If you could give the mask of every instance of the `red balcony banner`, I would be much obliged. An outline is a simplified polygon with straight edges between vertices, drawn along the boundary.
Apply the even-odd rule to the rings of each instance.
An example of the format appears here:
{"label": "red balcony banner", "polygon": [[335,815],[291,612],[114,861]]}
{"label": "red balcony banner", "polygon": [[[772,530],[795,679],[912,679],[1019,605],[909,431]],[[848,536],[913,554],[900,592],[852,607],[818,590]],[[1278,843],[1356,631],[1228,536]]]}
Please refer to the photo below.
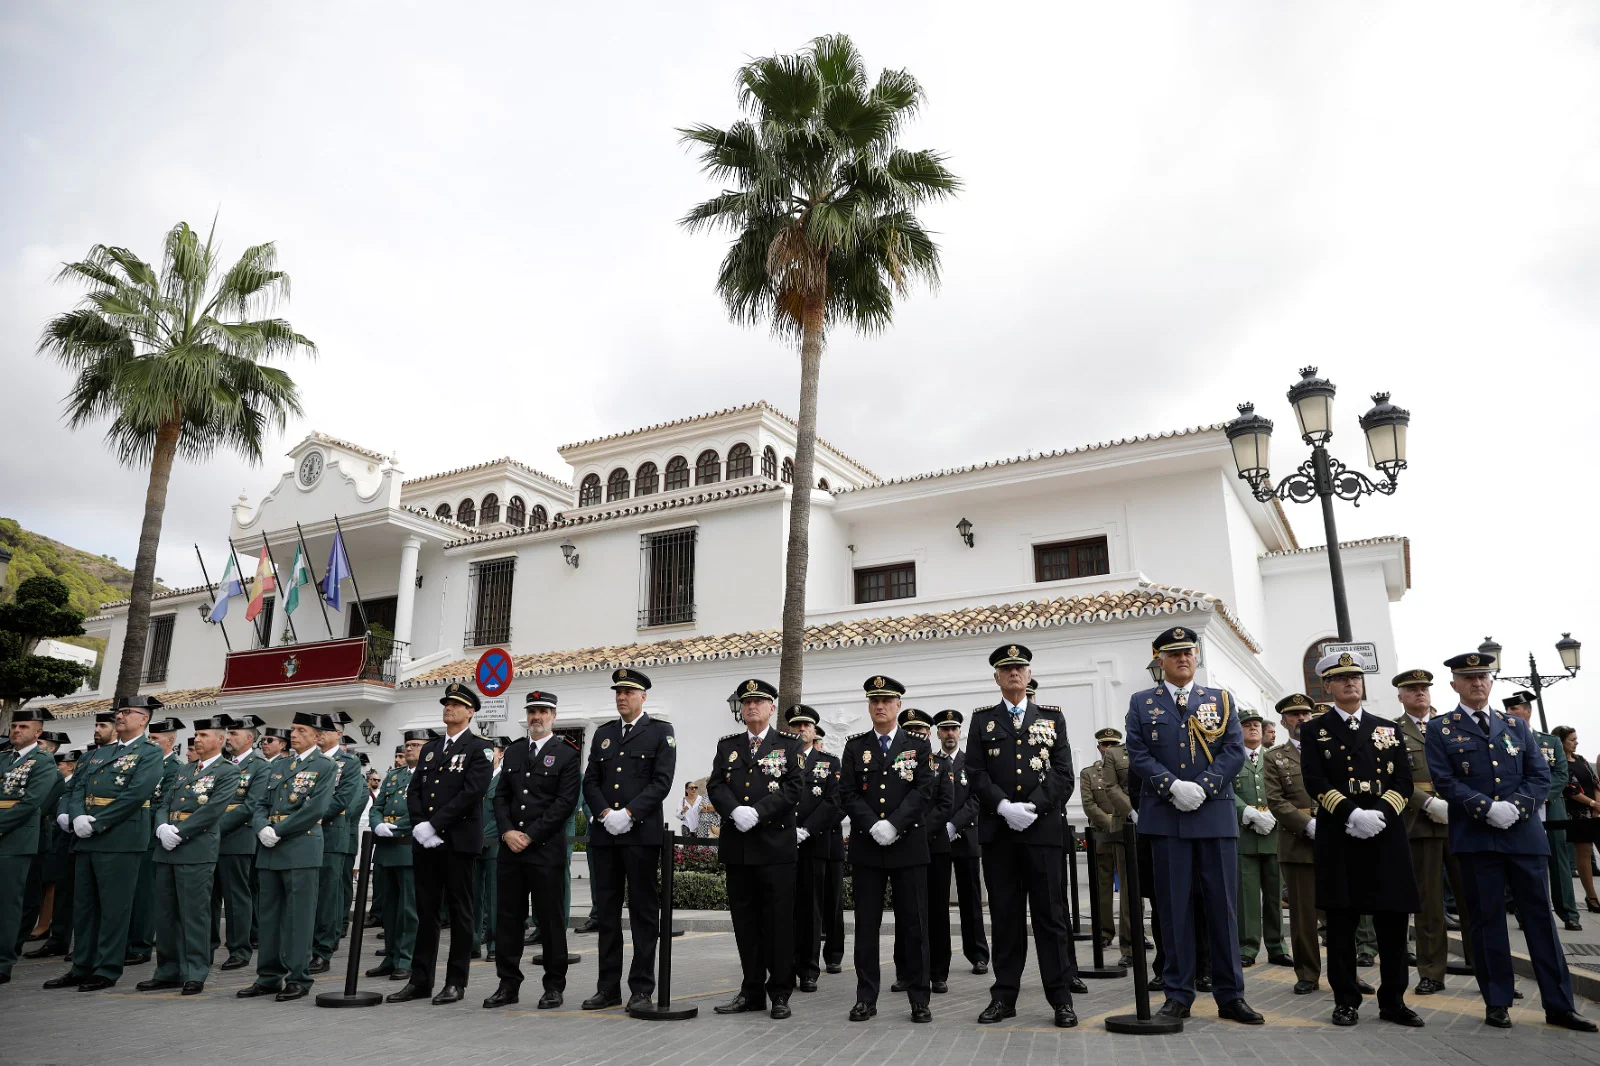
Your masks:
{"label": "red balcony banner", "polygon": [[333,641],[289,645],[231,653],[226,658],[221,693],[300,688],[361,681],[366,662],[367,641],[364,636]]}

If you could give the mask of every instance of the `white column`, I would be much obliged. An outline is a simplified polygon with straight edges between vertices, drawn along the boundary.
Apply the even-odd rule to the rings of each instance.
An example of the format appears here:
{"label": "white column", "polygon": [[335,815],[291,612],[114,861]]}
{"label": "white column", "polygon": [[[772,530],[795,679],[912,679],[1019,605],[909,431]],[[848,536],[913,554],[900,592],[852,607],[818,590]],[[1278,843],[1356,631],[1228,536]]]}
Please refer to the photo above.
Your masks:
{"label": "white column", "polygon": [[402,545],[397,588],[396,620],[394,638],[405,644],[402,661],[412,658],[410,647],[412,632],[419,551],[423,541],[417,536],[409,536]]}

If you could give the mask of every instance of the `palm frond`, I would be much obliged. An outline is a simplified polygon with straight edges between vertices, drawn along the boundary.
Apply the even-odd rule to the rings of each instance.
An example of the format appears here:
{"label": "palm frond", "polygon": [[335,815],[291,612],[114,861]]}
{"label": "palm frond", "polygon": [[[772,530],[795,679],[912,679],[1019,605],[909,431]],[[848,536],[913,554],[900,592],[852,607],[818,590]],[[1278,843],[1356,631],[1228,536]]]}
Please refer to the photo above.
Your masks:
{"label": "palm frond", "polygon": [[802,55],[783,55],[756,59],[742,68],[740,79],[740,107],[756,112],[764,120],[776,120],[788,123],[803,123],[813,115],[821,101],[822,87],[815,68]]}
{"label": "palm frond", "polygon": [[822,83],[830,89],[847,87],[863,94],[867,87],[867,76],[864,62],[851,38],[844,34],[816,36],[811,42],[807,50]]}

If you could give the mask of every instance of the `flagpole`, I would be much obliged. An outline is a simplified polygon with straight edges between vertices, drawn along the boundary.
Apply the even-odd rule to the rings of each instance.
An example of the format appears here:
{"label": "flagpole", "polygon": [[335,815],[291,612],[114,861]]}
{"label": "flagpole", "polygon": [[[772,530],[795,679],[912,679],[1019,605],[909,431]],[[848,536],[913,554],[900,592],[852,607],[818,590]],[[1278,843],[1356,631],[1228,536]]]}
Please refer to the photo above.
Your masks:
{"label": "flagpole", "polygon": [[[230,535],[228,541],[230,548],[230,553],[233,559],[235,568],[236,578],[242,590],[246,588],[245,581],[245,574],[238,558],[236,549]],[[249,624],[255,630],[258,641],[260,637],[260,628],[255,626],[252,619]]]}
{"label": "flagpole", "polygon": [[[194,546],[206,585],[211,598],[211,605],[214,610],[216,603],[216,586],[211,582],[200,551],[196,542]],[[222,630],[227,650],[231,654],[231,642],[228,637],[225,627],[219,622],[219,626]]]}
{"label": "flagpole", "polygon": [[[370,631],[370,627],[359,590],[359,586],[354,573],[353,564],[349,562],[347,546],[344,546],[344,553],[346,565],[349,569],[350,578],[362,619],[364,629]],[[343,547],[342,530],[337,514],[333,514],[334,520],[341,544]]]}
{"label": "flagpole", "polygon": [[[277,570],[267,537],[263,533],[263,546],[268,556],[269,562],[273,575],[276,597],[280,603],[284,594],[282,582]],[[288,624],[293,641],[298,643],[298,636],[292,618],[292,614],[285,610],[284,617]]]}
{"label": "flagpole", "polygon": [[[305,562],[314,587],[319,585],[315,574],[313,561],[306,547],[300,524],[296,521],[296,527],[301,555]],[[331,623],[328,618],[326,610],[326,602],[320,591],[317,597],[328,632],[329,638],[333,638]]]}

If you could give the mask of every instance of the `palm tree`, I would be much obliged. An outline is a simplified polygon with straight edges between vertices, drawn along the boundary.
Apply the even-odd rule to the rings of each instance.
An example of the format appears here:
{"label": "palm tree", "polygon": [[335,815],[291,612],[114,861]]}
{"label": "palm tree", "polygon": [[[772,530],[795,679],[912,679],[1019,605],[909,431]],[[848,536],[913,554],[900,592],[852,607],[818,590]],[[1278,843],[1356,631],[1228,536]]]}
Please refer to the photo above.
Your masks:
{"label": "palm tree", "polygon": [[809,522],[814,471],[817,397],[822,353],[828,328],[845,322],[871,334],[890,325],[895,301],[918,278],[937,286],[940,251],[914,212],[919,205],[955,194],[962,187],[939,152],[899,149],[897,135],[923,104],[923,89],[906,70],[885,70],[871,83],[861,57],[848,35],[818,36],[802,53],[758,58],[740,69],[737,79],[739,105],[745,116],[725,130],[704,124],[678,130],[684,142],[698,147],[702,170],[727,189],[691,209],[680,223],[692,232],[720,228],[736,234],[715,283],[733,321],[743,324],[769,323],[776,335],[800,343],[801,391],[785,575],[780,692],[785,705],[800,702]]}
{"label": "palm tree", "polygon": [[280,318],[260,317],[289,292],[289,276],[276,269],[276,250],[272,242],[252,247],[219,276],[213,226],[203,245],[185,222],[167,233],[160,273],[125,248],[95,245],[80,262],[64,264],[57,279],[91,287],[77,308],[53,318],[44,328],[38,347],[78,375],[64,403],[72,429],[108,417],[107,443],[125,466],[149,466],[148,485],[115,695],[136,695],[141,682],[158,545],[174,459],[204,460],[222,447],[237,452],[252,464],[261,462],[266,431],[284,429],[289,414],[301,413],[297,387],[287,373],[263,363],[300,352],[315,354],[315,345]]}

